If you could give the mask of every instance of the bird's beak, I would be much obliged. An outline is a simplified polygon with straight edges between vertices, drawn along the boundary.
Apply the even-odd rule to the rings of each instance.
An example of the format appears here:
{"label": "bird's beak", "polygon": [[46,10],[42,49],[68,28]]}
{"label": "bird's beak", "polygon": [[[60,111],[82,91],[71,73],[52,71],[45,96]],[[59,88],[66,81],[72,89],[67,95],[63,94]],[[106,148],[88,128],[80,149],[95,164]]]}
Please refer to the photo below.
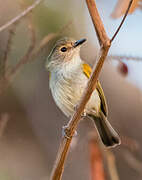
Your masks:
{"label": "bird's beak", "polygon": [[75,48],[80,45],[84,43],[87,39],[83,38],[83,39],[78,40],[74,43],[73,47]]}

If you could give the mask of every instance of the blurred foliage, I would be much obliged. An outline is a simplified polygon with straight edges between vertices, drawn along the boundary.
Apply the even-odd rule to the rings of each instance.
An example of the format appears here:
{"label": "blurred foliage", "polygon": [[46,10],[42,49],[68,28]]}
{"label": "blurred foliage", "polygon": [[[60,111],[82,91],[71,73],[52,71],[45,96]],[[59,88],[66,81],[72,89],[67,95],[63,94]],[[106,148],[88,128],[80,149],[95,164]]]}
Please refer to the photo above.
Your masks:
{"label": "blurred foliage", "polygon": [[[41,36],[44,36],[48,34],[49,33],[54,32],[58,32],[59,29],[67,23],[70,19],[71,18],[69,14],[66,14],[65,16],[64,12],[59,11],[58,7],[57,9],[49,7],[47,2],[47,6],[45,1],[44,1],[37,7],[36,8],[33,13],[34,22],[36,25],[36,26],[40,32]],[[26,5],[27,6],[31,5],[33,1],[31,0],[25,0],[24,2]],[[64,7],[64,3],[63,1],[60,5],[62,6],[63,5]],[[19,0],[21,1],[23,0]]]}
{"label": "blurred foliage", "polygon": [[2,172],[1,170],[0,174],[0,180],[17,180],[11,176],[9,172],[5,172],[7,171],[5,170]]}
{"label": "blurred foliage", "polygon": [[62,14],[55,10],[51,9],[47,7],[42,4],[37,8],[37,9],[35,13],[34,20],[38,27],[42,35],[47,35],[49,33],[53,32],[57,32],[61,27],[62,26],[69,20],[68,16],[64,16],[64,14]]}

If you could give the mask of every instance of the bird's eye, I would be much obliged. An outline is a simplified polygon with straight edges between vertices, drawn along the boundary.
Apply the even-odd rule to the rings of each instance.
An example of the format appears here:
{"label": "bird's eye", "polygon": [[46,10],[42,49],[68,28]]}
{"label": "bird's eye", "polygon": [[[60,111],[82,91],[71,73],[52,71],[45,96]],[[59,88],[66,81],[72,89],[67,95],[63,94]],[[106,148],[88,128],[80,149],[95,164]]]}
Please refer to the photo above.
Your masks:
{"label": "bird's eye", "polygon": [[67,48],[66,47],[62,47],[61,50],[62,52],[66,52],[67,50]]}

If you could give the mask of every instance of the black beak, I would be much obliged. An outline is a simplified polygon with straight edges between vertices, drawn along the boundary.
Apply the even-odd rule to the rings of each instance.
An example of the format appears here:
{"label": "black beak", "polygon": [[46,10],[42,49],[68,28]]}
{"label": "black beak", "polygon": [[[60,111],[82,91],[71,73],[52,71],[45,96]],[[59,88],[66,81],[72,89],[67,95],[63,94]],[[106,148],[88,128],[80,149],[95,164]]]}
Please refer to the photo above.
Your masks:
{"label": "black beak", "polygon": [[74,48],[84,43],[87,39],[83,38],[84,39],[81,39],[75,42],[73,46]]}

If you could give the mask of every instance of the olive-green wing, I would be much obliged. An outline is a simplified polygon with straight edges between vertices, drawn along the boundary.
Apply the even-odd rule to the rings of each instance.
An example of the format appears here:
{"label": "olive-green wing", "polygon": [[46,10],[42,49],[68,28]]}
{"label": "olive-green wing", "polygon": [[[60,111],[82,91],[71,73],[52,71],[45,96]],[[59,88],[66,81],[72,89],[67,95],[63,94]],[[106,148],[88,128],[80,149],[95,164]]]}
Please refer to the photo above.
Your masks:
{"label": "olive-green wing", "polygon": [[103,90],[99,81],[97,81],[97,87],[96,88],[99,93],[101,101],[101,109],[105,116],[108,116],[108,109],[106,100]]}
{"label": "olive-green wing", "polygon": [[[99,94],[101,101],[101,109],[105,116],[109,115],[108,114],[108,110],[106,101],[105,96],[103,90],[99,81],[97,81],[97,85],[96,88]],[[92,70],[91,68],[88,64],[84,63],[82,65],[84,74],[89,78],[91,74]]]}

